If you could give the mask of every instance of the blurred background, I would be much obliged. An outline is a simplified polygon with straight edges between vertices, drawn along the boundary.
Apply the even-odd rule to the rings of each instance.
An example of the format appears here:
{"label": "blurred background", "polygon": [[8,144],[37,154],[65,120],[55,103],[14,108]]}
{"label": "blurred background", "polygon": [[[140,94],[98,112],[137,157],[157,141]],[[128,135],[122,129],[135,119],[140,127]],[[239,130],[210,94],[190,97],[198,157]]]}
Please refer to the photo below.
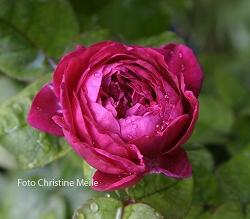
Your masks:
{"label": "blurred background", "polygon": [[[250,0],[244,0],[123,0],[0,0],[0,125],[9,127],[10,121],[5,119],[8,113],[6,109],[19,110],[19,106],[11,102],[20,91],[29,84],[47,73],[51,72],[61,56],[79,44],[89,45],[96,42],[109,39],[120,41],[124,43],[138,43],[151,46],[158,46],[170,41],[184,42],[193,49],[197,55],[205,73],[205,78],[200,100],[200,117],[193,136],[185,146],[193,165],[193,195],[191,209],[184,219],[202,219],[206,218],[219,219],[250,219],[250,213],[250,63]],[[92,192],[86,188],[17,188],[17,178],[37,180],[41,177],[63,179],[67,180],[82,177],[82,161],[71,152],[67,151],[67,155],[45,166],[48,163],[65,154],[67,149],[62,149],[62,153],[57,156],[61,143],[56,142],[57,150],[47,149],[39,150],[46,144],[55,144],[55,140],[47,139],[41,133],[36,141],[35,153],[39,154],[38,163],[33,160],[34,148],[23,146],[32,142],[29,138],[22,138],[15,125],[4,131],[0,127],[0,218],[9,219],[66,219],[71,217],[75,209],[92,196],[109,195]],[[115,198],[120,196],[119,192],[112,194]],[[15,100],[19,100],[21,96],[17,96]],[[170,217],[164,216],[171,219],[180,217]]]}

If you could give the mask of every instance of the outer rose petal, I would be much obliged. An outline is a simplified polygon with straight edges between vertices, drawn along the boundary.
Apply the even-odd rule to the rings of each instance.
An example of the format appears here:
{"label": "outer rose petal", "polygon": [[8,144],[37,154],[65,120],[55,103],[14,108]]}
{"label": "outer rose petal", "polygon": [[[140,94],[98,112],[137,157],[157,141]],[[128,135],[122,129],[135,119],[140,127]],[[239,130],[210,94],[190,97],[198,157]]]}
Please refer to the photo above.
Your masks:
{"label": "outer rose petal", "polygon": [[196,57],[191,49],[184,45],[180,44],[170,44],[166,45],[161,48],[165,51],[165,59],[168,66],[169,71],[173,73],[174,74],[178,75],[183,72],[185,82],[187,89],[193,91],[196,97],[198,96],[200,91],[203,79],[203,75],[202,70],[200,66]]}
{"label": "outer rose petal", "polygon": [[[131,143],[136,144],[142,154],[149,158],[153,158],[158,157],[160,153],[161,154],[172,149],[175,146],[179,139],[177,137],[184,133],[183,132],[187,124],[189,117],[187,114],[183,114],[185,115],[180,116],[171,122],[171,123],[167,128],[162,136],[156,136],[152,135],[148,136],[143,136],[140,138],[131,141]],[[157,145],[157,147],[152,147],[152,145]]]}
{"label": "outer rose petal", "polygon": [[186,152],[181,148],[179,148],[169,154],[166,154],[162,156],[157,160],[158,166],[158,167],[152,169],[151,172],[159,172],[164,174],[167,176],[177,178],[183,178],[190,177],[192,174],[192,169],[191,165],[188,160],[188,158]]}
{"label": "outer rose petal", "polygon": [[199,106],[198,100],[194,97],[193,92],[189,91],[186,91],[185,94],[186,99],[189,101],[190,105],[190,111],[192,111],[192,121],[191,119],[190,124],[185,133],[171,150],[167,152],[169,152],[172,151],[182,145],[186,143],[187,139],[188,140],[192,133],[196,122],[198,118]]}
{"label": "outer rose petal", "polygon": [[58,101],[53,90],[53,86],[50,84],[46,84],[39,92],[35,97],[32,103],[28,116],[27,120],[29,124],[33,127],[41,130],[53,135],[62,136],[63,136],[63,132],[61,128],[53,121],[52,117],[56,115],[61,115],[61,109],[58,103]]}
{"label": "outer rose petal", "polygon": [[95,186],[92,186],[93,189],[99,191],[104,191],[115,190],[119,189],[133,185],[139,181],[142,177],[142,175],[137,176],[139,175],[134,174],[122,177],[118,175],[106,174],[99,171],[96,171],[93,177],[93,180],[99,183]]}
{"label": "outer rose petal", "polygon": [[58,97],[59,97],[60,93],[60,85],[62,82],[64,75],[64,73],[67,67],[68,67],[69,61],[75,57],[77,57],[81,55],[85,50],[86,49],[82,46],[78,46],[75,51],[71,52],[66,55],[62,57],[58,65],[57,66],[55,71],[53,75],[53,80],[55,92]]}

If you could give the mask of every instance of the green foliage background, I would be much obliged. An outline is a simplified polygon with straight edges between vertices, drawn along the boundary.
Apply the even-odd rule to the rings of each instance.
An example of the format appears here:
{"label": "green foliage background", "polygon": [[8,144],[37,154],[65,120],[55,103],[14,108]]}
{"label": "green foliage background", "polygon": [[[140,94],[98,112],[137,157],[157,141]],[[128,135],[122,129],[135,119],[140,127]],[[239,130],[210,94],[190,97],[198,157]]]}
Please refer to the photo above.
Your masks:
{"label": "green foliage background", "polygon": [[[250,0],[242,0],[119,0],[0,0],[0,218],[9,219],[69,219],[73,214],[74,219],[93,218],[114,219],[152,219],[156,218],[177,219],[250,219],[250,72],[249,68],[250,52]],[[200,99],[200,117],[193,136],[185,146],[193,165],[193,178],[180,181],[171,180],[159,175],[150,175],[133,187],[120,191],[109,193],[99,193],[91,191],[87,188],[41,187],[17,187],[17,178],[35,180],[40,178],[69,180],[90,177],[93,170],[73,153],[64,141],[32,129],[26,123],[27,111],[34,95],[46,81],[50,79],[53,67],[64,53],[72,49],[78,44],[88,45],[105,39],[110,39],[128,43],[138,43],[143,45],[156,46],[172,41],[183,42],[191,46],[198,56],[205,73],[205,80]]]}

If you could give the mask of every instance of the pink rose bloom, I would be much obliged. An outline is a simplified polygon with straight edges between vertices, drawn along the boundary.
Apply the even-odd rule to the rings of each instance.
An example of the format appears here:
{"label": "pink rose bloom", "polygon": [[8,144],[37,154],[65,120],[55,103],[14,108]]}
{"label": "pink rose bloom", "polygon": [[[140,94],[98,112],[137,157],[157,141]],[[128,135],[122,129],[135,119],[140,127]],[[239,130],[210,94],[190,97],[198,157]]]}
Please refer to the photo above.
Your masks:
{"label": "pink rose bloom", "polygon": [[203,75],[202,71],[192,50],[181,44],[170,44],[157,48],[153,48],[129,45],[109,41],[96,44],[86,48],[81,46],[61,59],[53,75],[53,80],[44,86],[34,98],[28,117],[28,123],[33,127],[56,136],[63,136],[77,153],[96,169],[93,179],[99,183],[92,188],[99,191],[114,190],[133,185],[146,174],[153,173],[162,173],[169,177],[178,178],[191,177],[192,169],[185,152],[181,147],[190,137],[197,119],[199,106],[197,98],[201,87]]}

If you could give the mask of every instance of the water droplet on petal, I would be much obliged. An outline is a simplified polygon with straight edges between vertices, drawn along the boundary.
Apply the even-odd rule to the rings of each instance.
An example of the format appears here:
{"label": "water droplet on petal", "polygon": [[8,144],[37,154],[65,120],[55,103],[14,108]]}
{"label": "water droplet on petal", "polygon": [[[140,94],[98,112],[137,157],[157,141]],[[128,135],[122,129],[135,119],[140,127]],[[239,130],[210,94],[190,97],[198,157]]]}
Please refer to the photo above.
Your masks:
{"label": "water droplet on petal", "polygon": [[160,132],[161,128],[161,125],[157,124],[155,127],[156,132]]}
{"label": "water droplet on petal", "polygon": [[167,126],[169,123],[168,121],[163,120],[163,124]]}
{"label": "water droplet on petal", "polygon": [[99,207],[97,203],[93,202],[90,204],[90,210],[94,213],[96,213],[99,209]]}
{"label": "water droplet on petal", "polygon": [[126,124],[130,123],[130,120],[129,119],[125,119],[125,123],[128,123]]}
{"label": "water droplet on petal", "polygon": [[94,76],[98,78],[101,77],[101,73],[100,72],[96,72],[95,74],[94,72]]}
{"label": "water droplet on petal", "polygon": [[128,134],[127,137],[130,139],[132,139],[132,135]]}
{"label": "water droplet on petal", "polygon": [[36,107],[37,112],[38,111],[42,111],[42,108],[40,107]]}
{"label": "water droplet on petal", "polygon": [[166,100],[169,100],[169,97],[167,93],[164,97]]}
{"label": "water droplet on petal", "polygon": [[183,55],[180,51],[179,56],[180,59],[181,57],[182,59]]}
{"label": "water droplet on petal", "polygon": [[184,71],[185,69],[185,68],[184,64],[181,64],[181,71]]}

